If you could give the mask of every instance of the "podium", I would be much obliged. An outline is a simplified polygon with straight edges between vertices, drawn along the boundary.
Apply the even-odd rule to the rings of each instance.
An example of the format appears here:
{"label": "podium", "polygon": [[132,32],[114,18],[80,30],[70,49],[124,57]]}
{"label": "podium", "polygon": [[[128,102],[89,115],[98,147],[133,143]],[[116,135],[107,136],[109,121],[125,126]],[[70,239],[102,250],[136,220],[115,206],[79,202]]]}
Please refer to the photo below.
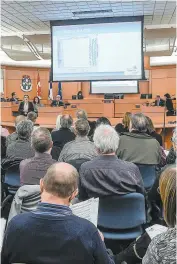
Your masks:
{"label": "podium", "polygon": [[15,118],[16,117],[12,116],[12,109],[14,104],[10,102],[0,102],[1,114],[1,122],[14,122]]}
{"label": "podium", "polygon": [[113,118],[114,116],[114,100],[110,99],[104,99],[103,102],[103,116],[109,118]]}

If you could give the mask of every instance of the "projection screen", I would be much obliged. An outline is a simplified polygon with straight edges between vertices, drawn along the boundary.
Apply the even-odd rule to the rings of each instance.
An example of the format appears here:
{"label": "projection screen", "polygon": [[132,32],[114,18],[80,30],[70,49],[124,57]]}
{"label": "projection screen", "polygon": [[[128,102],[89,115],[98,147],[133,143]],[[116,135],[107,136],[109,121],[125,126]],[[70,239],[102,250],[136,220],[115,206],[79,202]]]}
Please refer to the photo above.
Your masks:
{"label": "projection screen", "polygon": [[119,80],[136,80],[144,78],[143,47],[143,17],[125,17],[123,18],[103,18],[78,20],[56,21],[51,21],[51,25],[52,63],[52,73],[53,81],[74,81]]}

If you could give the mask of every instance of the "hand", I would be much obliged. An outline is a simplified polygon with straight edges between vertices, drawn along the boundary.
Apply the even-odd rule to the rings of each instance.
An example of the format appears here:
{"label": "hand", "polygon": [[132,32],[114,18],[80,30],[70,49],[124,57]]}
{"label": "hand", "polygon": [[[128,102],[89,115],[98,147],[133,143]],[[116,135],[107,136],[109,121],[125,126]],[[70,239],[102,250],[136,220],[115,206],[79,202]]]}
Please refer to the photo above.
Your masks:
{"label": "hand", "polygon": [[104,242],[104,237],[102,232],[98,230],[100,236],[102,241]]}

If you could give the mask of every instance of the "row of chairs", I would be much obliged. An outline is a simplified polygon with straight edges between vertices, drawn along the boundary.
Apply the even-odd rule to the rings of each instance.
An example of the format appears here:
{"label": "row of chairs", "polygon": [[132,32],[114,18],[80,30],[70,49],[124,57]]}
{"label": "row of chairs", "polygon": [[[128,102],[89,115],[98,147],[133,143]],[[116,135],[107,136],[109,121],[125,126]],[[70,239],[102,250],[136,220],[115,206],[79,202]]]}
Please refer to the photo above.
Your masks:
{"label": "row of chairs", "polygon": [[[2,208],[5,208],[4,207],[9,200],[14,196],[17,190],[20,186],[20,179],[19,164],[21,160],[17,160],[11,161],[6,160],[2,166],[1,172],[2,178],[1,176],[2,190],[2,196],[1,198],[3,202],[2,203]],[[156,176],[156,169],[154,165],[145,165],[137,164],[137,166],[138,166],[143,179],[144,185],[146,190],[149,190],[152,186],[155,180]],[[72,160],[68,162],[72,165],[79,171],[80,167],[84,162],[89,161],[86,159],[78,159],[76,160]]]}

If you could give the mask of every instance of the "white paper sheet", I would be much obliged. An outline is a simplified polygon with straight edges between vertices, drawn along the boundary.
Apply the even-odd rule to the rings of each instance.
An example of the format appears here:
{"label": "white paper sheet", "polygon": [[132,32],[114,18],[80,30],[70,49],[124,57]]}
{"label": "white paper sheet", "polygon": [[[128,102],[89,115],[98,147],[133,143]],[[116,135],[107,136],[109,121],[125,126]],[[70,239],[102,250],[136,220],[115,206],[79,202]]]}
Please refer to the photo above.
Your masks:
{"label": "white paper sheet", "polygon": [[167,227],[160,225],[156,224],[146,229],[146,231],[151,239],[151,240],[156,236],[162,233],[167,231],[168,229]]}
{"label": "white paper sheet", "polygon": [[70,207],[72,210],[73,214],[74,214],[80,217],[88,220],[94,224],[96,227],[97,225],[98,214],[99,198],[93,199],[95,198],[91,198],[91,199],[72,205]]}

